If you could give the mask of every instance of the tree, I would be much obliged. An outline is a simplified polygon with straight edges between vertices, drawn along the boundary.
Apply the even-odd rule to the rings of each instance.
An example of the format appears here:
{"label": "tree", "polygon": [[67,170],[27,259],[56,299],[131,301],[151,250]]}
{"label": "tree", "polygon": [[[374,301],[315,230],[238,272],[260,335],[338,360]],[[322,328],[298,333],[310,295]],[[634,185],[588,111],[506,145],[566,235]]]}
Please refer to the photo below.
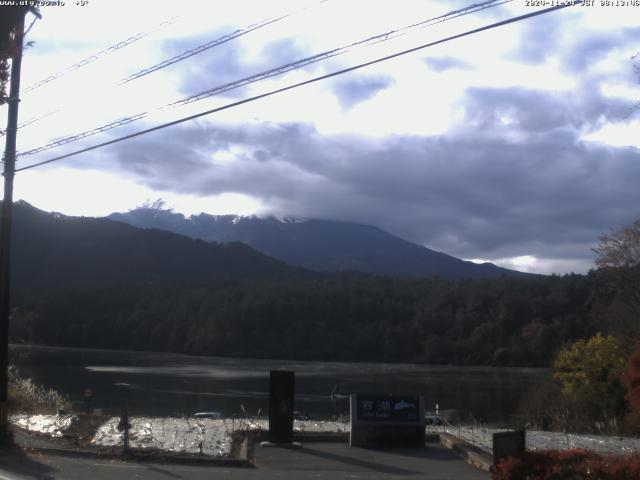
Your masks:
{"label": "tree", "polygon": [[593,337],[577,341],[569,348],[559,353],[555,360],[553,377],[560,383],[564,395],[573,400],[589,420],[606,421],[621,417],[625,412],[626,408],[625,399],[625,389],[622,383],[622,376],[626,367],[626,356],[622,347],[617,339],[610,335],[606,337],[599,333]]}
{"label": "tree", "polygon": [[600,236],[598,246],[593,249],[596,255],[596,264],[599,268],[597,275],[602,288],[611,299],[610,306],[605,313],[607,324],[620,334],[627,338],[632,339],[640,334],[640,270],[640,218],[629,225]]}
{"label": "tree", "polygon": [[[4,104],[8,101],[7,90],[7,85],[10,77],[9,60],[13,57],[16,52],[15,38],[16,28],[21,18],[28,12],[33,13],[36,17],[40,18],[41,16],[37,8],[32,6],[23,6],[14,5],[10,6],[0,6],[0,105]],[[31,46],[31,43],[26,44]]]}
{"label": "tree", "polygon": [[630,225],[603,235],[599,236],[599,245],[593,249],[597,256],[596,261],[596,265],[600,268],[628,268],[640,266],[640,219],[637,219]]}
{"label": "tree", "polygon": [[6,103],[7,99],[7,93],[6,89],[9,78],[9,61],[15,52],[14,38],[16,25],[21,17],[25,14],[27,7],[3,6],[0,9],[0,105]]}

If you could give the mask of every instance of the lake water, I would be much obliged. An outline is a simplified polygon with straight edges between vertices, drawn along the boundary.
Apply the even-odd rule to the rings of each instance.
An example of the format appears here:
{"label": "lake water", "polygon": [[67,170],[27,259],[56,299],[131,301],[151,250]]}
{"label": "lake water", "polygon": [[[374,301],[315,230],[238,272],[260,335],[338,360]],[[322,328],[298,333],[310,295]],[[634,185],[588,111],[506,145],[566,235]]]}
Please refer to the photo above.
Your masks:
{"label": "lake water", "polygon": [[[437,366],[410,364],[391,364],[291,361],[198,357],[174,354],[14,345],[10,349],[11,360],[25,376],[31,377],[35,382],[64,393],[72,400],[82,400],[85,387],[94,391],[93,407],[116,413],[125,408],[133,415],[173,415],[190,414],[201,411],[217,411],[226,416],[245,415],[242,409],[251,416],[268,414],[269,370],[291,370],[295,371],[296,409],[306,412],[314,419],[325,419],[348,411],[347,395],[351,393],[391,393],[424,395],[428,411],[438,403],[441,410],[456,409],[466,418],[492,422],[509,420],[523,395],[549,374],[545,369]],[[331,393],[337,386],[341,398],[332,400]]]}

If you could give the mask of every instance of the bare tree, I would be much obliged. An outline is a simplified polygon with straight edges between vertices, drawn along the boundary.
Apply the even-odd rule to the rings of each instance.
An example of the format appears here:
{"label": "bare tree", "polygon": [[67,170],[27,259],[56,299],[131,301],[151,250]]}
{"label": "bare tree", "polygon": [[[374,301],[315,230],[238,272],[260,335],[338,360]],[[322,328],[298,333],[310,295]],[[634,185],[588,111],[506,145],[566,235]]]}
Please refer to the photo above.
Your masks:
{"label": "bare tree", "polygon": [[612,300],[610,307],[605,314],[607,323],[619,334],[631,340],[636,336],[640,335],[640,219],[636,219],[632,224],[610,232],[599,237],[599,243],[593,250],[596,255],[595,263],[599,268],[597,272],[602,288],[611,296]]}
{"label": "bare tree", "polygon": [[596,265],[600,268],[628,268],[640,266],[640,219],[638,219],[630,225],[617,230],[612,230],[609,234],[604,234],[599,237],[599,245],[592,250],[596,253]]}

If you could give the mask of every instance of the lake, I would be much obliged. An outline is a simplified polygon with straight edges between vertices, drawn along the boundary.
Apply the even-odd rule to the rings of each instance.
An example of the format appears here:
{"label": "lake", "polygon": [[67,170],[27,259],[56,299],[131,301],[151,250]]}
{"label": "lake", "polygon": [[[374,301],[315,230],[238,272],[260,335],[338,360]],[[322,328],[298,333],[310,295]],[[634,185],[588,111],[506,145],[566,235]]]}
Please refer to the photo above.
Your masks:
{"label": "lake", "polygon": [[[427,410],[433,410],[437,402],[441,410],[456,409],[469,420],[488,422],[508,421],[516,410],[520,400],[530,389],[549,375],[548,370],[527,368],[436,366],[411,364],[316,362],[201,357],[164,353],[62,348],[57,347],[12,345],[10,349],[11,360],[23,374],[48,388],[54,388],[74,400],[82,400],[85,387],[94,391],[93,406],[115,414],[125,407],[133,415],[177,415],[216,410],[226,416],[239,415],[268,415],[269,370],[291,370],[295,372],[296,409],[308,413],[312,419],[324,419],[348,412],[347,395],[351,393],[397,393],[425,396]],[[331,393],[336,388],[339,399],[331,400]]]}

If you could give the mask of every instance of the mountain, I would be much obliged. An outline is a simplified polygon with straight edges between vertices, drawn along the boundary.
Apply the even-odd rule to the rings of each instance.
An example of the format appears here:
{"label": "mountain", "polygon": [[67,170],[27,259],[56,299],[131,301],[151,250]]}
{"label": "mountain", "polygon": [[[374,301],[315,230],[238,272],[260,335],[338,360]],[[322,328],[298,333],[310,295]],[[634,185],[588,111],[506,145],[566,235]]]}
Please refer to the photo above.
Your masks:
{"label": "mountain", "polygon": [[152,207],[135,209],[125,213],[113,213],[106,218],[141,228],[152,228],[165,230],[202,240],[219,242],[240,241],[267,255],[290,264],[318,271],[359,271],[369,273],[410,277],[438,276],[449,279],[469,279],[492,278],[502,276],[524,276],[528,274],[498,267],[490,263],[477,264],[426,248],[400,238],[373,226],[328,220],[286,218],[281,220],[273,217],[240,216],[199,214],[187,217],[171,211]]}
{"label": "mountain", "polygon": [[233,279],[292,279],[309,277],[314,274],[270,258],[239,242],[220,244],[202,241],[162,230],[139,229],[122,223],[100,218],[71,217],[39,210],[25,202],[15,202],[13,213],[12,284],[15,288],[63,287],[79,286],[86,287],[106,286],[120,283],[169,280],[192,282]]}

